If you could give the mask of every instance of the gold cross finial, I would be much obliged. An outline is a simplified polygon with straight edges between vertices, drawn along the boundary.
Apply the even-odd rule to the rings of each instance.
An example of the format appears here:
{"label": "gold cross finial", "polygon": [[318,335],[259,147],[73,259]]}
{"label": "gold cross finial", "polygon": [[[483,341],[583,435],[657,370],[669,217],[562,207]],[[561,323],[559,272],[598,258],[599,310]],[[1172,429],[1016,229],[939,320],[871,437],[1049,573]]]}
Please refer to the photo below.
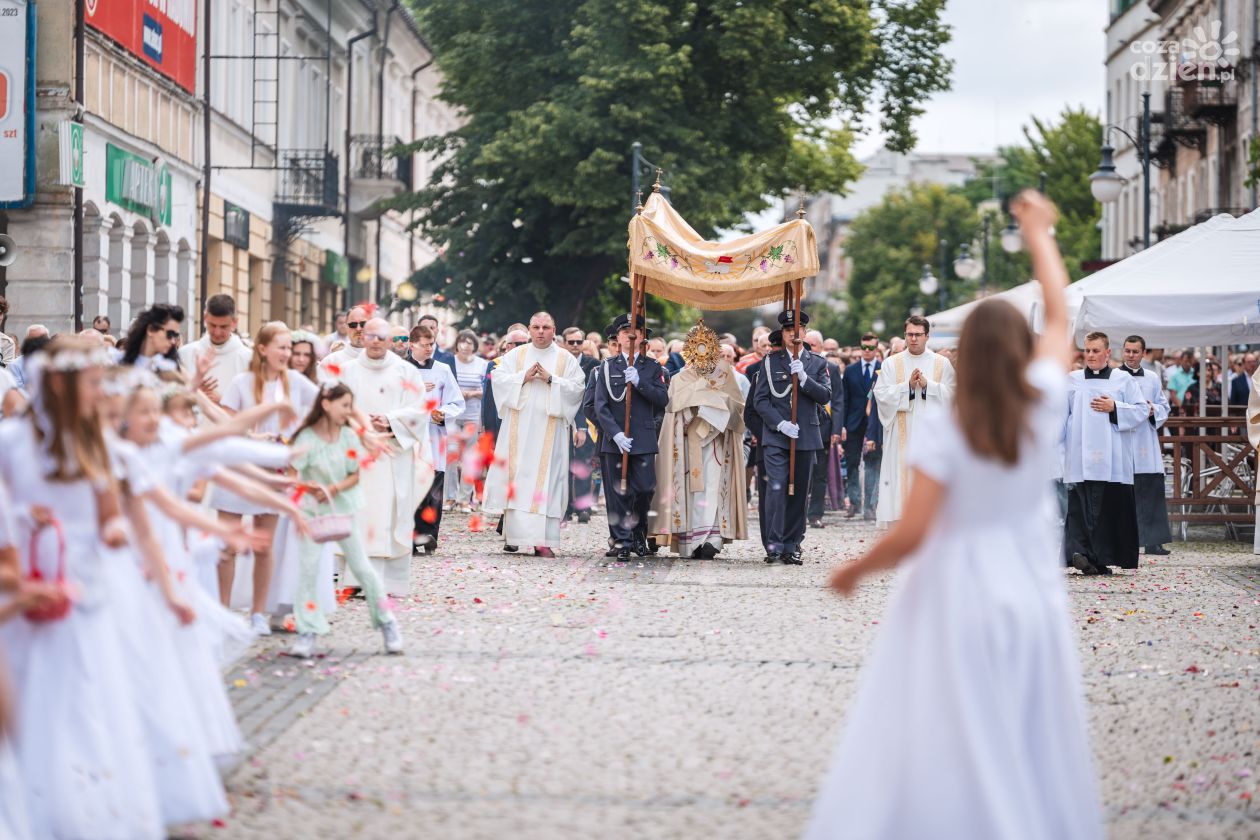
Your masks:
{"label": "gold cross finial", "polygon": [[798,217],[798,219],[804,219],[806,213],[804,197],[800,201],[796,214]]}
{"label": "gold cross finial", "polygon": [[661,168],[657,168],[655,182],[653,186],[653,192],[660,192],[661,186],[661,178],[663,174],[663,170]]}
{"label": "gold cross finial", "polygon": [[641,213],[644,208],[642,201],[642,190],[636,192],[636,211]]}

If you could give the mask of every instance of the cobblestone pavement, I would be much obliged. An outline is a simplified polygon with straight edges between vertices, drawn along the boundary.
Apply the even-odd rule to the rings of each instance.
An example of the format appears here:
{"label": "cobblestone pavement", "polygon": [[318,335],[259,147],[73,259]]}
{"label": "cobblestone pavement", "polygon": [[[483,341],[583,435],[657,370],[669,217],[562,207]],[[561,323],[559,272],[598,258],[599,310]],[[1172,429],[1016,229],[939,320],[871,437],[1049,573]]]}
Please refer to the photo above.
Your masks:
{"label": "cobblestone pavement", "polygon": [[[841,601],[820,588],[828,568],[873,538],[873,528],[829,515],[827,529],[809,531],[805,567],[765,566],[753,539],[711,562],[659,560],[612,567],[603,558],[604,520],[567,527],[563,555],[553,560],[504,554],[494,533],[471,533],[467,516],[448,516],[438,556],[414,560],[413,597],[399,605],[408,655],[385,658],[360,601],[341,608],[324,657],[304,664],[277,655],[289,639],[273,636],[228,676],[233,698],[254,751],[228,775],[234,812],[223,826],[195,828],[191,835],[229,838],[346,837],[439,838],[790,838],[801,832],[884,605],[891,577],[871,582],[854,601]],[[1202,541],[1173,545],[1174,554],[1108,580],[1070,578],[1103,795],[1112,838],[1254,838],[1260,836],[1256,775],[1260,772],[1259,575],[1249,545]]]}

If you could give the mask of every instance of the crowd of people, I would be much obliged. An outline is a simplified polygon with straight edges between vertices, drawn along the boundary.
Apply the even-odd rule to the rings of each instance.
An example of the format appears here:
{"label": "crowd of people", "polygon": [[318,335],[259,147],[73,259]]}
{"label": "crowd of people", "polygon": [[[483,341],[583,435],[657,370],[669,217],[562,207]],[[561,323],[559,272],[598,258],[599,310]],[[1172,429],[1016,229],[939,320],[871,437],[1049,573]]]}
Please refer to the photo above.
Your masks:
{"label": "crowd of people", "polygon": [[[956,569],[940,561],[903,584],[922,603],[934,600],[942,628],[968,625],[954,611],[976,608],[952,580],[1005,579],[986,558],[1023,552],[1045,582],[1044,546],[1063,546],[1062,562],[1089,576],[1137,566],[1139,546],[1159,555],[1170,540],[1158,429],[1199,387],[1193,353],[1181,353],[1167,368],[1139,336],[1128,336],[1115,363],[1108,336],[1091,333],[1077,352],[1060,336],[1037,344],[1014,310],[984,304],[968,321],[956,352],[929,350],[929,322],[913,315],[887,344],[870,332],[849,348],[809,328],[809,313],[786,308],[745,347],[699,323],[684,336],[665,342],[636,314],[622,314],[601,330],[563,329],[544,311],[495,335],[459,330],[446,348],[438,319],[428,314],[404,328],[363,304],[340,314],[330,335],[273,321],[244,336],[232,297],[218,294],[204,301],[201,338],[183,343],[184,311],[166,303],[142,311],[119,338],[106,317],[78,335],[52,335],[39,325],[0,344],[0,628],[13,690],[0,686],[0,830],[13,837],[93,837],[103,824],[128,837],[161,837],[170,825],[214,819],[228,810],[217,768],[243,746],[219,674],[255,637],[290,628],[293,657],[312,657],[341,599],[362,596],[386,654],[405,649],[394,600],[410,594],[413,557],[439,553],[443,513],[461,509],[471,530],[497,530],[505,550],[552,558],[561,547],[563,523],[606,513],[609,560],[666,552],[707,560],[748,535],[749,508],[755,507],[766,564],[802,565],[808,528],[821,528],[826,511],[874,522],[888,533],[863,560],[837,570],[831,585],[849,593],[864,573],[896,564],[929,542],[960,556]],[[935,673],[970,697],[966,678],[929,654],[945,640],[919,638],[898,602],[889,634],[925,657],[919,670],[877,651],[856,715],[884,734],[896,719],[930,721],[910,707],[933,692],[898,689],[899,702],[887,702],[888,683]],[[819,824],[879,793],[860,761],[883,736],[850,735],[816,813]],[[1035,677],[1069,730],[1081,726],[1078,687],[1060,664]],[[1035,268],[1047,287],[1047,316],[1061,317],[1061,270],[1052,240],[1030,236]],[[1019,596],[1051,618],[1027,637],[1055,656],[1066,657],[1060,605],[1031,590]],[[1085,766],[1078,739],[1029,745],[1074,772]],[[1061,505],[1058,537],[1045,532],[1037,504],[1054,483]],[[1249,388],[1257,357],[1247,353],[1215,389]],[[1045,202],[1026,198],[1019,211],[1037,226],[1054,216]],[[1040,804],[1015,797],[993,819],[1024,809],[1063,821]],[[1066,823],[1046,836],[1087,836]],[[100,714],[80,714],[86,696]],[[1002,682],[987,672],[973,686]]]}

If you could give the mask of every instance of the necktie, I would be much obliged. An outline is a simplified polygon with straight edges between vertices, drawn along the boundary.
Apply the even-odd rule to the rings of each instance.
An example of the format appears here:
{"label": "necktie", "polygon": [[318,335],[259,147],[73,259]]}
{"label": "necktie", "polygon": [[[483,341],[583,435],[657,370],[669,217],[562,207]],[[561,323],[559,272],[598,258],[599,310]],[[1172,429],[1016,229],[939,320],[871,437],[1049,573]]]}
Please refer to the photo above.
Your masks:
{"label": "necktie", "polygon": [[871,375],[870,362],[864,364],[864,383],[867,388],[869,388],[871,384]]}

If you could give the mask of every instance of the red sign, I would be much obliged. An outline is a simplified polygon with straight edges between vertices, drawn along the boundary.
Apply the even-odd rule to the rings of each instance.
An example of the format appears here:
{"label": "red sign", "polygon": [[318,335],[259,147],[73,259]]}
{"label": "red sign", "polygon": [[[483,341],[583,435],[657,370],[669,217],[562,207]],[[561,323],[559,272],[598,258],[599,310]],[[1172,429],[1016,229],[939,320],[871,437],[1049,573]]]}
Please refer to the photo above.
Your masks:
{"label": "red sign", "polygon": [[191,93],[195,92],[197,48],[197,0],[86,0],[86,19],[88,25],[114,40],[127,50]]}

